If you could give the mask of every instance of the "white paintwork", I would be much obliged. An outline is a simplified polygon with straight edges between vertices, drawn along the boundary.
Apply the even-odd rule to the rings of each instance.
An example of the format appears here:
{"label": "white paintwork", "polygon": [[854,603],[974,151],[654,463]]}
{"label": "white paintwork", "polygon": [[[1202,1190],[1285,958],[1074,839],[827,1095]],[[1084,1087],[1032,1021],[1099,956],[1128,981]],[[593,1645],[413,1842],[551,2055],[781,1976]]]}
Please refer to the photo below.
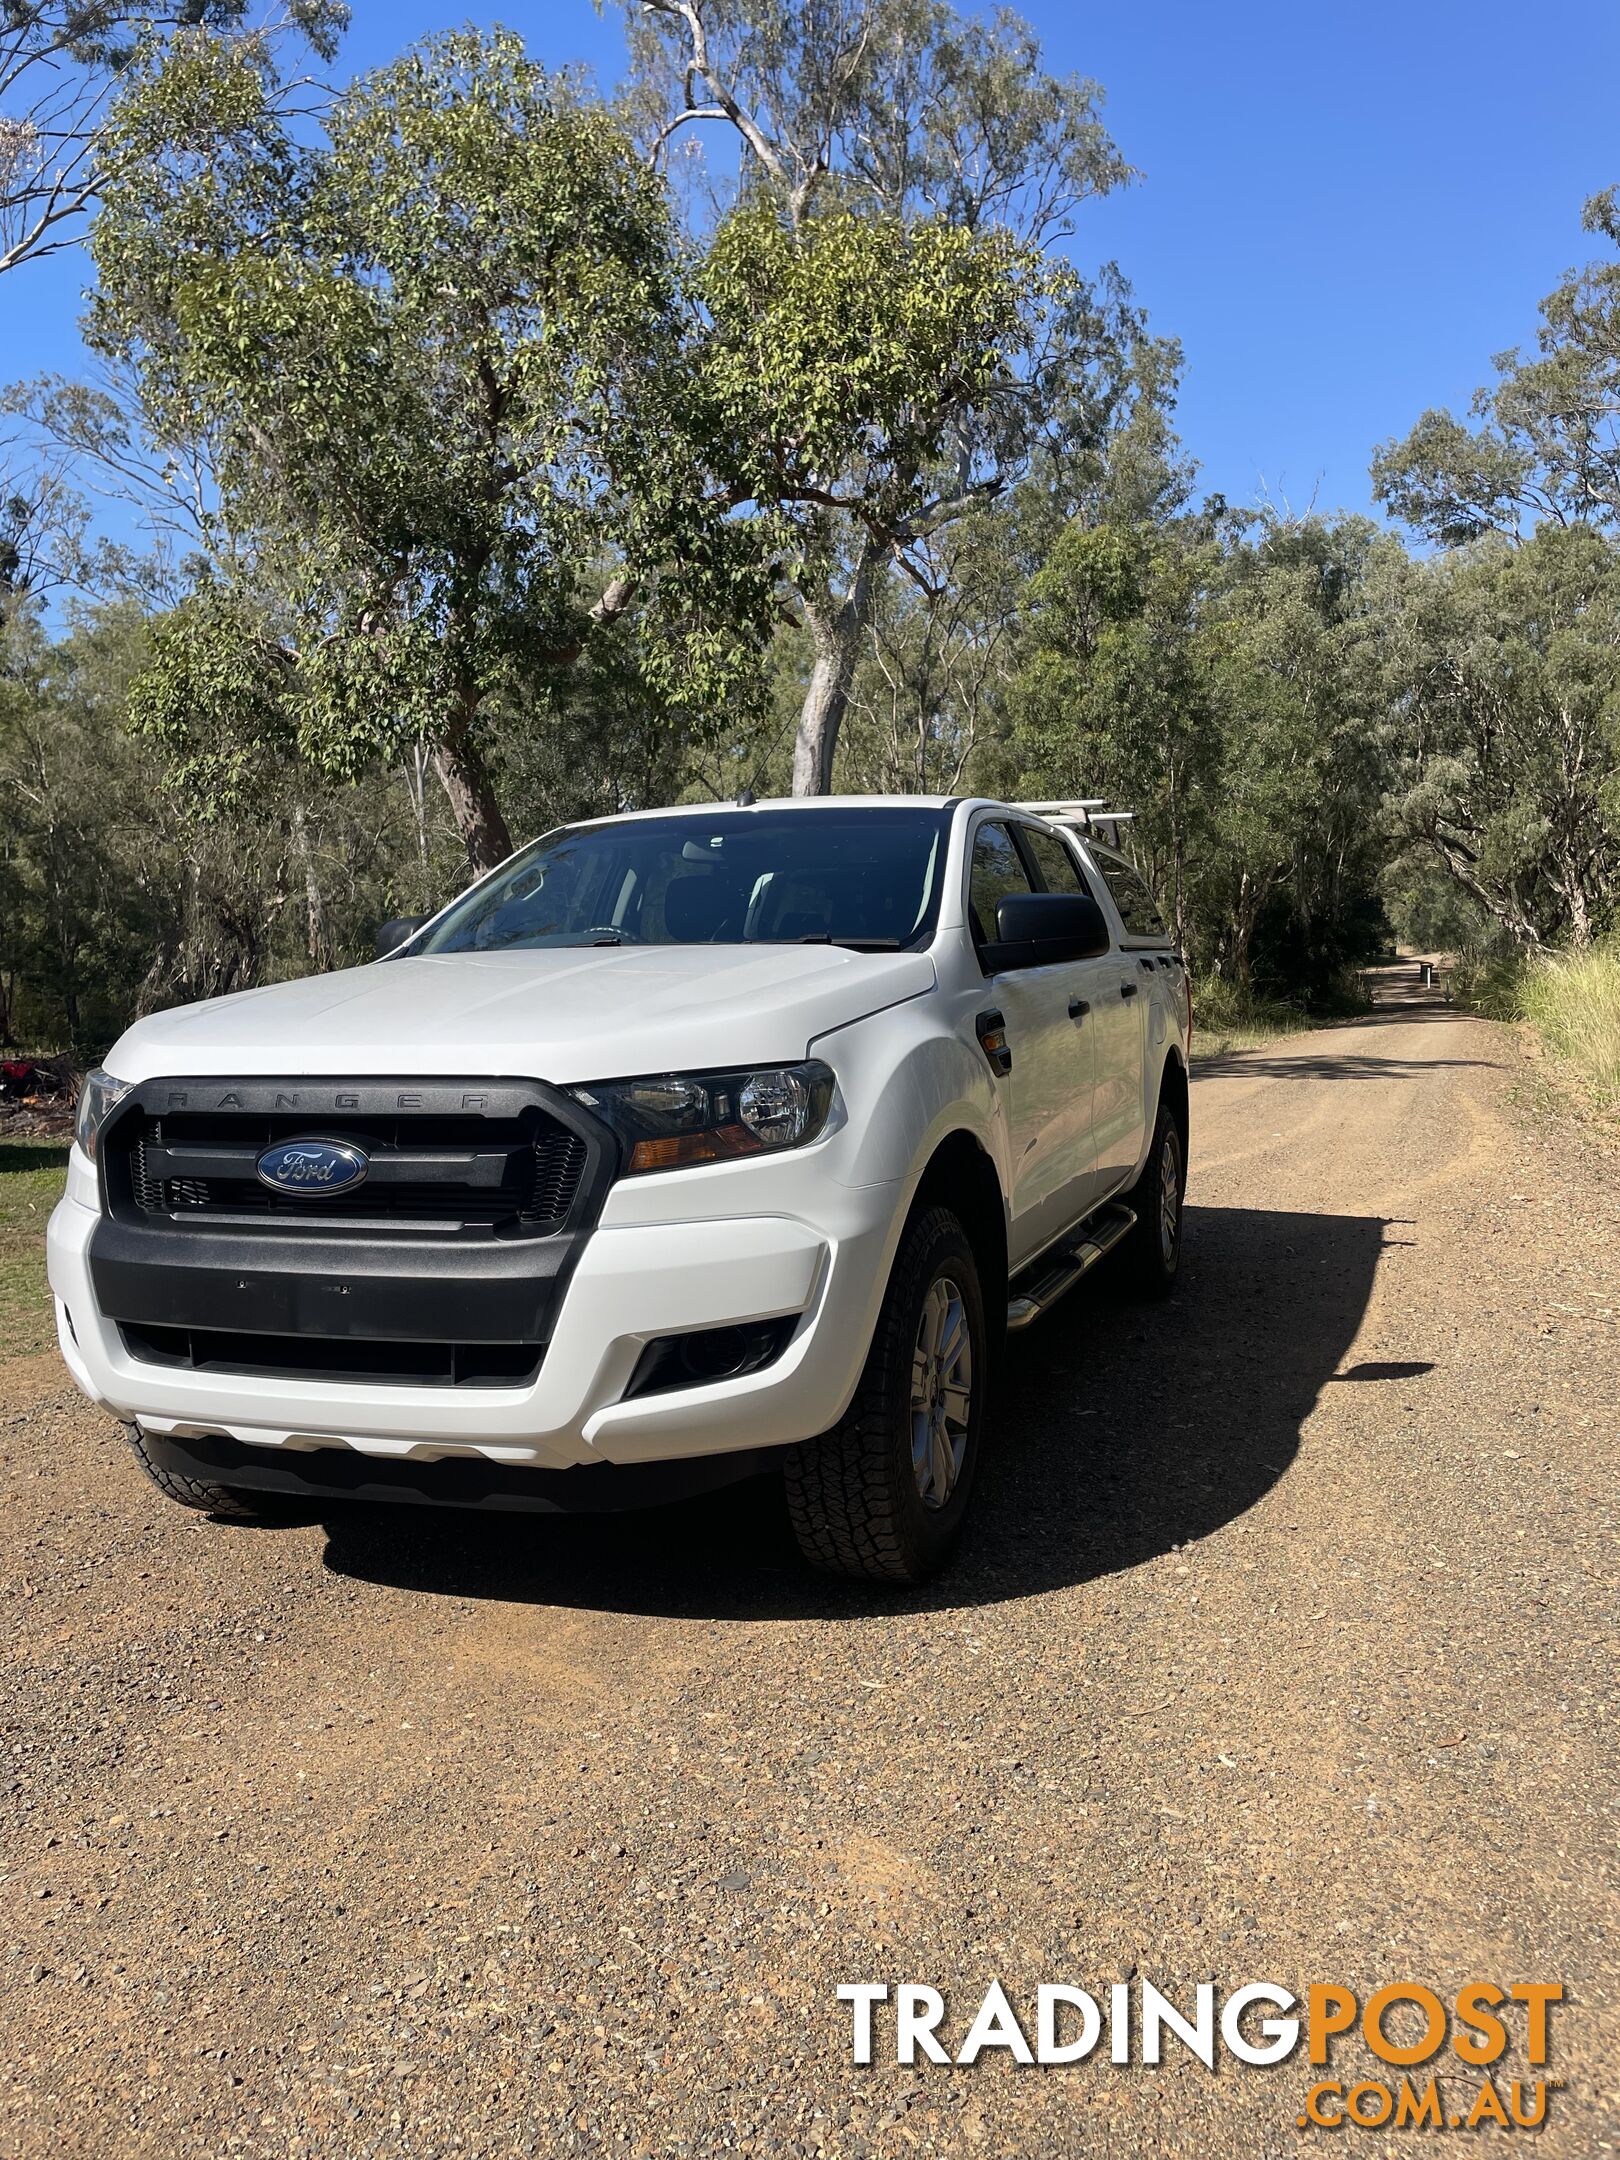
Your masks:
{"label": "white paintwork", "polygon": [[133,1025],[109,1057],[109,1068],[129,1082],[179,1075],[330,1074],[354,1079],[365,1074],[517,1076],[559,1083],[801,1059],[814,1036],[933,988],[934,970],[925,953],[861,954],[825,946],[647,946],[451,954],[402,958],[264,987],[154,1015]]}
{"label": "white paintwork", "polygon": [[[531,1077],[557,1083],[821,1058],[835,1071],[839,1093],[827,1133],[805,1150],[620,1181],[570,1281],[540,1373],[529,1386],[467,1390],[198,1374],[134,1360],[95,1308],[86,1256],[100,1201],[95,1173],[76,1148],[47,1244],[64,1358],[87,1396],[157,1432],[228,1433],[245,1442],[292,1449],[343,1444],[378,1456],[478,1454],[500,1462],[545,1465],[674,1458],[805,1439],[836,1421],[856,1387],[910,1200],[936,1148],[952,1134],[967,1133],[992,1163],[1006,1201],[1012,1265],[1029,1259],[1139,1172],[1166,1059],[1186,1056],[1178,973],[1140,971],[1141,996],[1121,1001],[1117,985],[1139,967],[1093,864],[1089,875],[1117,944],[1106,958],[986,978],[966,924],[970,833],[982,814],[1018,819],[1007,805],[973,801],[957,806],[935,939],[926,953],[862,954],[826,947],[617,947],[402,958],[178,1009],[137,1023],[109,1053],[107,1068],[125,1080],[273,1075]],[[665,1333],[782,1315],[798,1316],[788,1349],[761,1374],[625,1402],[622,1394],[645,1341]],[[978,1012],[1001,1009],[1015,1056],[1009,1080],[993,1077],[974,1033]],[[1067,1008],[1077,994],[1093,1008],[1078,1025]]]}

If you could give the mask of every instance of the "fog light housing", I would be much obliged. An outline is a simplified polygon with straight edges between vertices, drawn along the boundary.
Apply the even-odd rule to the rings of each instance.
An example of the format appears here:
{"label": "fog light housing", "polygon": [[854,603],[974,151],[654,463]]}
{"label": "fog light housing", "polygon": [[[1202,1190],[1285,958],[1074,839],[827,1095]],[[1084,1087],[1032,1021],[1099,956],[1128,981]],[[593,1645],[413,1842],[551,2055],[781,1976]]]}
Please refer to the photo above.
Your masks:
{"label": "fog light housing", "polygon": [[642,1352],[623,1399],[702,1386],[746,1376],[764,1369],[779,1357],[796,1326],[796,1314],[773,1319],[699,1330],[651,1339]]}

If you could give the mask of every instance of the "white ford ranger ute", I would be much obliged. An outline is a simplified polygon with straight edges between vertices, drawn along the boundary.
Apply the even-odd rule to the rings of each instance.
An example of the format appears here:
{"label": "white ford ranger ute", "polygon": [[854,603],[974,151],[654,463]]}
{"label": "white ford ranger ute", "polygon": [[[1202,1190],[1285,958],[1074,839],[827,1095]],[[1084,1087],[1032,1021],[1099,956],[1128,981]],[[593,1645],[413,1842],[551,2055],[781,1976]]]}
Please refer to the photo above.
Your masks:
{"label": "white ford ranger ute", "polygon": [[852,1575],[917,1581],[946,1557],[969,1506],[1003,1345],[1109,1251],[1147,1295],[1166,1293],[1178,1274],[1187,1143],[1190,993],[1150,894],[1129,863],[1080,829],[986,800],[834,798],[639,813],[555,830],[519,852],[372,964],[175,1009],[137,1022],[84,1085],[65,1195],[49,1225],[49,1266],[63,1355],[80,1389],[120,1419],[142,1467],[172,1500],[225,1515],[273,1513],[344,1498],[546,1510],[641,1505],[779,1464],[794,1530],[809,1560]]}

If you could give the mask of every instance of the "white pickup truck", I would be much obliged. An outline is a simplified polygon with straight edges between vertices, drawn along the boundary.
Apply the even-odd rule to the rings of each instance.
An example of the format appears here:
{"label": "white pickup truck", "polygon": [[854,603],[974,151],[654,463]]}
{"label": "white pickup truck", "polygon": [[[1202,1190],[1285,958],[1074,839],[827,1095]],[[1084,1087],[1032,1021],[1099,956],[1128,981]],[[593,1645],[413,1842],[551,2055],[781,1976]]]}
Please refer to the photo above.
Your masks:
{"label": "white pickup truck", "polygon": [[532,843],[366,966],[175,1009],[137,1022],[87,1081],[48,1256],[63,1355],[79,1387],[118,1416],[147,1474],[174,1501],[220,1514],[257,1514],[344,1498],[546,1510],[641,1505],[779,1464],[796,1535],[810,1561],[855,1575],[914,1582],[941,1564],[969,1506],[1004,1344],[1111,1250],[1147,1295],[1167,1293],[1178,1274],[1187,1145],[1189,985],[1147,888],[1128,863],[1079,829],[989,800],[835,798],[644,812],[557,830]]}

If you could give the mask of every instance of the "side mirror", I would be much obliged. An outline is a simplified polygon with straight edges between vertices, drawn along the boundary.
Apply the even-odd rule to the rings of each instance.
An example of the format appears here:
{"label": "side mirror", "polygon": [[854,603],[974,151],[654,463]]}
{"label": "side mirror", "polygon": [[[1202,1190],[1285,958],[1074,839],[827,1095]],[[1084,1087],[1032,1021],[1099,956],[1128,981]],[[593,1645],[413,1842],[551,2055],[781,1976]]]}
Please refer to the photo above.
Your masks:
{"label": "side mirror", "polygon": [[425,914],[388,919],[376,931],[374,958],[381,960],[403,946],[429,918]]}
{"label": "side mirror", "polygon": [[1051,965],[1100,956],[1110,950],[1110,932],[1098,902],[1086,894],[1025,893],[1004,895],[996,905],[996,941],[985,948],[983,959],[993,973],[1019,968]]}

